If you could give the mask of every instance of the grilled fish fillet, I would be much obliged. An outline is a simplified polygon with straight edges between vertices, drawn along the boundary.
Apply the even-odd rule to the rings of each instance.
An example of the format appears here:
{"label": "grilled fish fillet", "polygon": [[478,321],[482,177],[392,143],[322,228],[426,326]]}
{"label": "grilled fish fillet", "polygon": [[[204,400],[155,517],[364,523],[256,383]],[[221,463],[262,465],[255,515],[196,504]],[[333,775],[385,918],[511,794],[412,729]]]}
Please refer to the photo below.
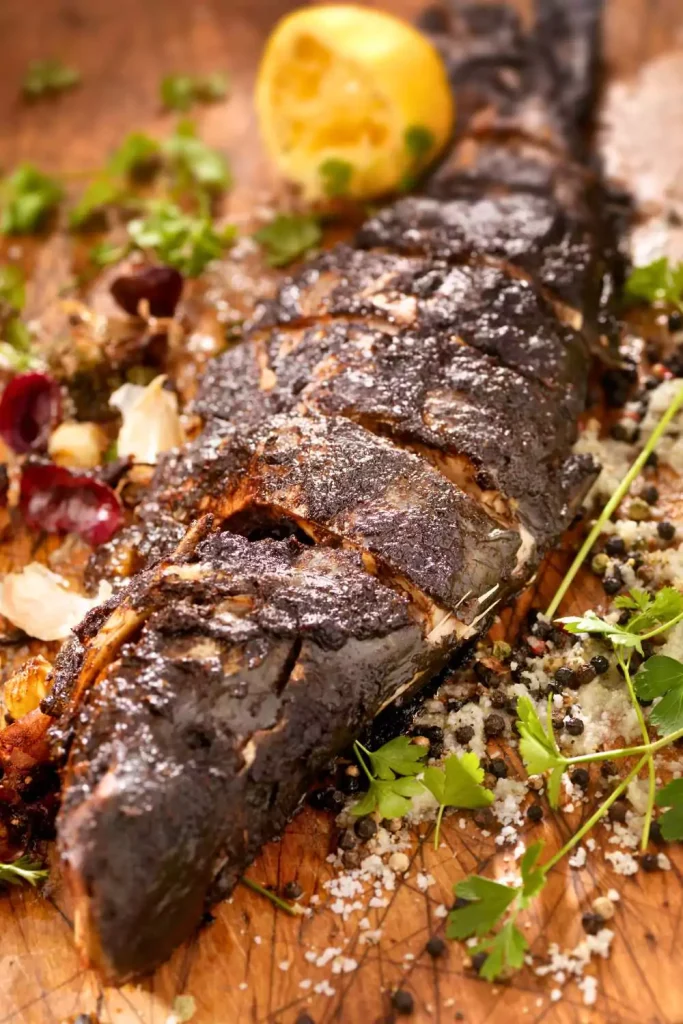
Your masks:
{"label": "grilled fish fillet", "polygon": [[57,826],[60,856],[75,900],[76,941],[107,979],[119,981],[152,970],[196,927],[206,903],[227,893],[264,843],[281,832],[315,775],[352,741],[382,707],[431,678],[457,649],[489,624],[494,609],[522,586],[569,521],[596,473],[591,461],[571,455],[593,349],[609,346],[613,250],[601,211],[602,191],[585,149],[583,125],[592,97],[600,12],[597,0],[540,0],[535,35],[526,37],[509,10],[475,6],[438,17],[437,34],[458,95],[462,120],[451,153],[418,197],[403,198],[367,222],[353,246],[339,246],[304,266],[255,317],[248,341],[215,360],[195,404],[206,425],[197,440],[164,458],[134,527],[114,542],[141,570],[112,599],[87,617],[59,656],[54,690],[41,706],[63,768],[63,800]]}

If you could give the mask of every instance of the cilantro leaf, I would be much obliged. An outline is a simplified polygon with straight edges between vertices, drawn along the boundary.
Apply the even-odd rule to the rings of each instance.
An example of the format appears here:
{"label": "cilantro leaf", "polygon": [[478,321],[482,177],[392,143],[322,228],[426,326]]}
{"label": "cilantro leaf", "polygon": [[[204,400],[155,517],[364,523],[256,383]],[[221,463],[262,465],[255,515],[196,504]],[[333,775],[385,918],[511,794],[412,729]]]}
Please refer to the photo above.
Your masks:
{"label": "cilantro leaf", "polygon": [[624,288],[624,294],[627,299],[651,303],[658,302],[669,302],[677,305],[683,294],[683,263],[672,265],[665,256],[644,266],[634,268],[627,279]]}
{"label": "cilantro leaf", "polygon": [[424,770],[424,784],[432,793],[440,805],[468,809],[489,806],[494,800],[493,793],[482,785],[484,777],[484,771],[476,754],[472,752],[467,752],[460,756],[452,753],[446,760],[443,768],[429,767]]}
{"label": "cilantro leaf", "polygon": [[44,174],[31,164],[26,163],[21,165],[8,177],[3,181],[0,191],[2,199],[2,215],[0,219],[0,231],[4,234],[22,234],[35,232],[43,226],[47,218],[59,204],[63,194],[62,186],[54,179]]}
{"label": "cilantro leaf", "polygon": [[519,750],[529,774],[540,774],[563,766],[565,762],[559,753],[551,726],[547,730],[541,722],[533,702],[526,696],[520,696],[517,703],[518,729],[520,736]]}
{"label": "cilantro leaf", "polygon": [[4,882],[10,884],[19,884],[26,882],[35,887],[40,882],[46,879],[48,875],[48,871],[42,867],[39,863],[31,861],[29,857],[23,856],[13,862],[9,863],[0,863],[0,882]]}
{"label": "cilantro leaf", "polygon": [[391,780],[397,775],[412,776],[421,771],[424,767],[422,763],[427,753],[426,749],[414,743],[406,736],[400,736],[391,740],[375,751],[371,752],[361,748],[369,756],[374,773],[380,780]]}
{"label": "cilantro leaf", "polygon": [[470,950],[471,954],[488,951],[488,955],[479,972],[480,976],[489,981],[493,981],[506,969],[518,969],[523,966],[525,953],[528,947],[528,942],[512,920],[506,923],[495,936],[486,939]]}
{"label": "cilantro leaf", "polygon": [[348,193],[354,167],[347,161],[337,158],[329,158],[320,165],[319,172],[325,194],[331,198],[338,198]]}
{"label": "cilantro leaf", "polygon": [[660,655],[655,655],[647,660],[634,678],[634,684],[637,695],[645,700],[661,699],[649,714],[649,722],[658,729],[660,735],[665,736],[683,727],[683,664],[675,659]]}
{"label": "cilantro leaf", "polygon": [[272,221],[255,232],[253,238],[264,248],[269,265],[275,267],[286,266],[320,243],[323,237],[319,221],[314,215],[278,214]]}
{"label": "cilantro leaf", "polygon": [[640,637],[629,629],[622,627],[615,623],[611,623],[599,617],[592,611],[588,611],[582,616],[572,616],[558,619],[557,621],[563,624],[567,632],[575,634],[580,633],[586,633],[592,635],[603,635],[612,642],[615,647],[622,646],[628,648],[634,648],[642,654],[642,649]]}
{"label": "cilantro leaf", "polygon": [[668,808],[658,820],[664,837],[667,841],[683,840],[683,779],[674,779],[657,792],[655,800],[657,806]]}
{"label": "cilantro leaf", "polygon": [[81,76],[78,70],[65,64],[58,59],[46,59],[33,61],[29,64],[22,83],[22,92],[25,97],[33,100],[67,90],[79,84],[81,80]]}
{"label": "cilantro leaf", "polygon": [[150,202],[146,216],[129,221],[128,233],[135,246],[155,251],[161,261],[173,266],[186,276],[195,277],[202,273],[209,262],[220,257],[223,251],[234,240],[234,228],[230,227],[218,233],[208,217],[196,216],[184,212],[175,204],[159,200]]}
{"label": "cilantro leaf", "polygon": [[223,99],[227,94],[229,83],[228,76],[221,72],[216,72],[205,76],[196,76],[185,74],[171,74],[164,77],[160,86],[160,92],[162,104],[167,110],[188,111],[194,103],[200,102],[205,103],[213,102]]}
{"label": "cilantro leaf", "polygon": [[448,917],[447,934],[449,938],[462,939],[475,935],[482,935],[491,930],[516,898],[519,892],[518,888],[509,887],[475,874],[456,884],[454,888],[456,896],[468,901],[467,905],[451,911]]}
{"label": "cilantro leaf", "polygon": [[545,884],[546,878],[545,872],[536,865],[545,845],[542,841],[538,841],[527,848],[520,862],[520,867],[522,878],[522,887],[521,892],[522,904],[524,908],[539,893]]}
{"label": "cilantro leaf", "polygon": [[401,818],[410,810],[412,798],[422,793],[425,789],[420,782],[411,777],[388,780],[373,780],[367,792],[351,809],[351,813],[357,816],[365,816],[377,809],[383,818]]}
{"label": "cilantro leaf", "polygon": [[230,188],[232,184],[232,173],[224,156],[216,150],[211,148],[198,137],[196,127],[193,122],[186,119],[178,124],[174,133],[162,143],[162,151],[169,163],[176,177],[178,186],[183,188],[193,184],[210,192],[216,192]]}

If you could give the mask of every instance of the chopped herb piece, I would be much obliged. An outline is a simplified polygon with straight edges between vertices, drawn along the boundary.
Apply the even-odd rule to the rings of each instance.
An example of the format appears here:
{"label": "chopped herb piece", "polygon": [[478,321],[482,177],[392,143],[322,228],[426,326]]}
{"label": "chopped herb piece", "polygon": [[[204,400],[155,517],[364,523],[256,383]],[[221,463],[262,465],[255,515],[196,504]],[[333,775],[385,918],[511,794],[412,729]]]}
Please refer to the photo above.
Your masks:
{"label": "chopped herb piece", "polygon": [[436,824],[434,844],[438,849],[440,828],[444,810],[447,806],[465,809],[471,809],[489,806],[494,800],[493,793],[482,785],[484,777],[484,771],[476,754],[472,752],[467,752],[460,756],[453,754],[446,759],[443,768],[431,767],[424,768],[424,784],[434,796],[440,806]]}
{"label": "chopped herb piece", "polygon": [[423,793],[424,787],[414,777],[396,778],[390,781],[372,780],[366,794],[351,809],[351,813],[357,816],[363,816],[371,814],[376,808],[383,818],[402,818],[411,808],[412,798]]}
{"label": "chopped herb piece", "polygon": [[[354,750],[360,764],[370,783],[368,791],[351,809],[353,815],[362,816],[370,814],[377,808],[384,818],[401,818],[410,810],[411,798],[425,791],[423,785],[412,777],[423,769],[422,760],[426,754],[426,749],[413,743],[406,737],[397,737],[372,753],[357,741],[354,745]],[[409,777],[397,778],[397,773]],[[366,757],[370,763],[370,768],[366,762]]]}
{"label": "chopped herb piece", "polygon": [[133,220],[128,224],[128,232],[133,243],[139,248],[153,250],[162,262],[174,267],[186,276],[195,277],[202,273],[210,261],[220,257],[224,250],[234,240],[235,230],[231,225],[220,232],[216,230],[208,217],[188,214],[172,203],[156,200],[149,203],[147,215]]}
{"label": "chopped herb piece", "polygon": [[164,77],[161,83],[160,89],[162,104],[167,110],[188,111],[194,103],[199,102],[205,103],[218,101],[226,97],[229,84],[228,76],[221,72],[216,72],[205,76],[195,76],[184,74],[174,74]]}
{"label": "chopped herb piece", "polygon": [[510,919],[500,930],[496,935],[486,939],[470,950],[471,956],[481,952],[487,952],[488,956],[479,970],[479,975],[489,981],[493,981],[506,969],[520,969],[524,962],[524,955],[528,947],[527,941],[514,922]]}
{"label": "chopped herb piece", "polygon": [[160,144],[156,139],[139,132],[133,132],[128,135],[117,149],[113,152],[108,161],[106,167],[107,172],[113,176],[130,177],[153,164],[160,154]]}
{"label": "chopped herb piece", "polygon": [[121,185],[114,179],[107,176],[97,178],[88,186],[75,207],[69,212],[69,221],[70,227],[77,229],[81,228],[89,222],[98,213],[104,208],[118,202],[125,193]]}
{"label": "chopped herb piece", "polygon": [[25,283],[23,273],[19,267],[7,264],[0,267],[0,302],[9,306],[15,311],[19,311],[23,308],[25,299]]}
{"label": "chopped herb piece", "polygon": [[680,303],[683,292],[683,263],[672,265],[665,256],[644,266],[634,268],[625,283],[624,294],[627,299],[644,301],[649,303],[660,302],[668,302],[676,305]]}
{"label": "chopped herb piece", "polygon": [[36,886],[48,877],[48,871],[25,855],[10,863],[0,863],[0,882],[5,882],[11,884],[20,884],[25,881],[32,886]]}
{"label": "chopped herb piece", "polygon": [[128,251],[128,246],[124,245],[118,245],[105,240],[93,246],[89,252],[89,258],[91,263],[98,267],[103,267],[116,262],[124,258]]}
{"label": "chopped herb piece", "polygon": [[599,617],[592,611],[588,611],[582,616],[560,618],[558,621],[563,624],[567,632],[574,634],[581,633],[592,635],[602,635],[609,639],[615,647],[634,648],[642,653],[641,639],[639,635],[632,632],[628,628],[619,626],[618,624],[609,622]]}
{"label": "chopped herb piece", "polygon": [[518,700],[517,706],[518,722],[518,730],[520,737],[519,749],[529,774],[542,774],[550,770],[560,769],[562,771],[565,761],[559,752],[556,744],[551,721],[545,729],[533,703],[529,697],[521,696]]}
{"label": "chopped herb piece", "polygon": [[615,606],[624,609],[633,608],[637,613],[629,621],[626,628],[631,632],[640,634],[648,632],[663,624],[668,623],[683,612],[683,594],[671,587],[664,587],[653,596],[644,591],[633,589],[627,595],[623,595],[615,600]]}
{"label": "chopped herb piece", "polygon": [[276,267],[286,266],[320,243],[322,236],[319,220],[312,215],[292,215],[278,214],[273,221],[254,232],[253,238],[264,248],[269,265]]}
{"label": "chopped herb piece", "polygon": [[457,896],[467,901],[467,905],[451,911],[448,917],[447,934],[449,938],[463,939],[475,935],[480,936],[491,930],[495,926],[518,895],[518,889],[506,886],[483,877],[474,875],[456,884],[454,891]]}
{"label": "chopped herb piece", "polygon": [[634,684],[637,696],[647,701],[662,698],[652,709],[649,718],[650,723],[657,728],[660,735],[665,736],[683,727],[683,664],[677,660],[663,655],[655,655],[646,661],[634,679]]}
{"label": "chopped herb piece", "polygon": [[329,158],[320,165],[319,172],[325,194],[331,198],[342,197],[348,193],[354,167],[347,161],[337,158]]}
{"label": "chopped herb piece", "polygon": [[414,187],[421,171],[424,169],[435,146],[435,137],[429,129],[423,126],[417,125],[407,128],[404,134],[404,145],[410,161],[410,167],[404,176],[400,184],[400,190],[407,191]]}
{"label": "chopped herb piece", "polygon": [[32,61],[28,67],[22,85],[23,96],[33,100],[67,90],[79,84],[81,80],[81,76],[78,70],[65,64],[58,59],[52,59],[48,59]]}
{"label": "chopped herb piece", "polygon": [[424,766],[423,761],[427,752],[425,748],[413,743],[408,736],[399,736],[371,753],[359,744],[360,748],[369,757],[373,771],[378,778],[384,780],[392,780],[397,774],[412,776],[423,770]]}
{"label": "chopped herb piece", "polygon": [[529,903],[541,890],[545,884],[546,876],[542,868],[538,868],[538,860],[544,848],[543,841],[538,841],[527,848],[520,862],[520,868],[523,882],[520,896],[523,910]]}
{"label": "chopped herb piece", "polygon": [[228,163],[224,156],[198,138],[195,124],[188,120],[183,120],[177,125],[175,133],[163,142],[162,149],[177,179],[177,183],[180,188],[196,185],[210,192],[216,192],[230,188],[232,184],[232,176]]}
{"label": "chopped herb piece", "polygon": [[668,808],[658,820],[662,836],[668,841],[683,840],[683,779],[674,779],[657,792],[656,801],[657,806]]}
{"label": "chopped herb piece", "polygon": [[1,183],[0,194],[2,205],[2,215],[0,219],[0,231],[4,234],[22,234],[35,232],[43,226],[47,218],[59,204],[63,194],[62,186],[54,179],[44,174],[31,164],[26,163],[20,166]]}

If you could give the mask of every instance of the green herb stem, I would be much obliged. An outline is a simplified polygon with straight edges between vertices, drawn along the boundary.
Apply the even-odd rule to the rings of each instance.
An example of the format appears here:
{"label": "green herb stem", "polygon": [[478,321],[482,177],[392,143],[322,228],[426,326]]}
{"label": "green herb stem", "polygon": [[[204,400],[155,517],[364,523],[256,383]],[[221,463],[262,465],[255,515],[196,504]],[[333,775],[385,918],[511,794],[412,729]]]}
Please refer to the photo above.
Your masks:
{"label": "green herb stem", "polygon": [[674,397],[647,441],[643,449],[603,509],[578,552],[546,611],[546,615],[549,619],[553,618],[585,559],[600,533],[604,524],[618,507],[632,484],[639,474],[671,421],[683,406],[683,386]]}
{"label": "green herb stem", "polygon": [[368,779],[371,783],[376,780],[368,768],[364,759],[360,751],[361,751],[370,756],[370,752],[358,741],[354,741],[354,750],[358,761]]}
{"label": "green herb stem", "polygon": [[666,623],[659,626],[647,633],[641,635],[641,641],[650,639],[653,637],[665,632],[683,620],[683,611],[681,613]]}
{"label": "green herb stem", "polygon": [[554,856],[546,864],[541,866],[541,870],[545,873],[549,872],[566,854],[570,852],[597,823],[621,795],[647,762],[648,754],[640,759],[636,765],[624,778],[605,801],[600,805],[594,813]]}
{"label": "green herb stem", "polygon": [[269,890],[258,883],[242,875],[240,880],[245,886],[260,895],[266,898],[278,908],[282,910],[291,916],[299,916],[302,912],[300,908],[285,901]]}
{"label": "green herb stem", "polygon": [[[640,705],[636,695],[630,671],[630,655],[625,661],[622,650],[617,650],[617,661],[622,669],[627,686],[632,705],[636,714],[644,743],[649,744],[650,740],[647,725]],[[648,844],[654,805],[656,786],[656,780],[654,758],[651,754],[647,756],[649,782],[648,797],[648,803],[644,820],[641,841],[641,849],[645,850]]]}
{"label": "green herb stem", "polygon": [[434,849],[438,850],[439,845],[441,825],[446,806],[445,804],[442,804],[439,809],[436,820],[434,840]]}
{"label": "green herb stem", "polygon": [[683,728],[669,734],[654,742],[642,745],[615,749],[571,757],[566,760],[567,766],[609,760],[621,759],[626,757],[653,754],[670,745],[678,739],[683,737]]}

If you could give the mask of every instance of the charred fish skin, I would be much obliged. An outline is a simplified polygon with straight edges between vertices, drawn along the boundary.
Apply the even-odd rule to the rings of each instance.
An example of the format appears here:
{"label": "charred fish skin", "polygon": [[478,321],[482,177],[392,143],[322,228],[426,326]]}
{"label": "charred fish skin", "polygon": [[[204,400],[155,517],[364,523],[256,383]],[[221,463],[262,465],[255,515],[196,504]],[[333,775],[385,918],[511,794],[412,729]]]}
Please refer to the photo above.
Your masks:
{"label": "charred fish skin", "polygon": [[228,892],[266,840],[280,833],[317,771],[345,747],[384,705],[420,685],[469,637],[486,627],[497,604],[521,586],[568,521],[595,469],[570,453],[585,395],[589,350],[601,342],[605,260],[593,203],[600,183],[584,166],[580,129],[591,93],[600,3],[539,0],[539,36],[525,37],[512,14],[476,7],[455,12],[439,38],[465,113],[452,153],[416,199],[404,198],[364,226],[356,248],[340,247],[294,277],[253,322],[251,340],[213,363],[197,402],[206,424],[197,440],[163,460],[133,531],[124,537],[145,569],[81,626],[60,662],[57,684],[42,712],[56,716],[53,736],[65,760],[57,842],[74,897],[77,944],[108,979],[120,981],[154,969],[197,924],[206,900]]}

